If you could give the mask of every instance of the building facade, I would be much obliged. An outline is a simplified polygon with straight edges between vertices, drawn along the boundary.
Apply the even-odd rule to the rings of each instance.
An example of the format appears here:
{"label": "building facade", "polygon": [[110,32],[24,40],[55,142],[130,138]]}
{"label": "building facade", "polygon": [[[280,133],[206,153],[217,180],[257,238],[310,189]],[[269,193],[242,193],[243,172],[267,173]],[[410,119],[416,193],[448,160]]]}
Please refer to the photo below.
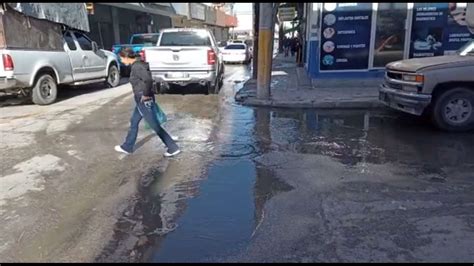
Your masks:
{"label": "building facade", "polygon": [[125,44],[129,43],[131,35],[139,33],[154,33],[165,28],[183,28],[187,27],[208,28],[212,30],[218,41],[228,39],[228,35],[229,27],[235,27],[234,21],[228,18],[224,12],[200,3],[107,3],[93,3],[93,11],[88,16],[90,30],[89,35],[92,40],[96,41],[100,48],[110,50],[114,44]]}
{"label": "building facade", "polygon": [[149,33],[158,32],[160,29],[172,27],[172,18],[177,16],[172,7],[167,3],[94,3],[94,13],[88,15],[90,30],[89,35],[92,40],[96,41],[100,48],[110,50],[114,44],[125,44],[129,43],[130,38],[133,34],[142,33]]}
{"label": "building facade", "polygon": [[361,78],[382,77],[384,73],[384,68],[387,63],[403,59],[453,54],[458,49],[473,38],[474,28],[469,27],[465,20],[467,3],[309,3],[306,7],[306,41],[305,66],[309,75],[314,79],[329,78]]}

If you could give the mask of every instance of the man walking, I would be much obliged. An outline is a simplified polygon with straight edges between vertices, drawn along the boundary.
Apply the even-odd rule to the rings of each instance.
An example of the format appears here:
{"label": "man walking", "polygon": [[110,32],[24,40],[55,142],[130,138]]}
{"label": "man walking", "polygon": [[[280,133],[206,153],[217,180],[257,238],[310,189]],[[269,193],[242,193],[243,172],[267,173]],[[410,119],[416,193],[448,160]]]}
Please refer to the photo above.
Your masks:
{"label": "man walking", "polygon": [[156,107],[154,94],[152,90],[153,82],[148,63],[142,61],[136,53],[134,53],[130,48],[126,53],[129,58],[133,61],[131,68],[130,76],[129,80],[132,86],[136,106],[133,112],[130,122],[130,128],[123,144],[115,146],[115,150],[122,153],[129,154],[133,153],[133,148],[135,144],[138,133],[138,126],[143,117],[145,120],[156,133],[167,147],[167,150],[163,156],[168,157],[175,156],[181,152],[178,146],[172,138],[160,125],[156,115]]}

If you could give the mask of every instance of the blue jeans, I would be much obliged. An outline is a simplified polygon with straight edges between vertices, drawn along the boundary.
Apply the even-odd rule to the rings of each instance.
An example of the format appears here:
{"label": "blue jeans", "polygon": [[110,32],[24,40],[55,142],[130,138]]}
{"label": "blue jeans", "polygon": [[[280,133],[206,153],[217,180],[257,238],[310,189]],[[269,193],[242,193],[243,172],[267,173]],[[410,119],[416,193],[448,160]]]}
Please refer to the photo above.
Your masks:
{"label": "blue jeans", "polygon": [[136,106],[133,112],[130,122],[130,128],[127,135],[125,142],[121,146],[126,152],[132,153],[137,138],[138,132],[138,127],[140,122],[143,116],[145,120],[156,133],[167,147],[169,153],[173,153],[179,149],[177,145],[172,139],[168,133],[161,127],[157,118],[155,114],[157,110],[156,109],[155,100],[153,96],[153,99],[147,102],[141,102],[140,98],[136,97],[135,99],[136,103]]}

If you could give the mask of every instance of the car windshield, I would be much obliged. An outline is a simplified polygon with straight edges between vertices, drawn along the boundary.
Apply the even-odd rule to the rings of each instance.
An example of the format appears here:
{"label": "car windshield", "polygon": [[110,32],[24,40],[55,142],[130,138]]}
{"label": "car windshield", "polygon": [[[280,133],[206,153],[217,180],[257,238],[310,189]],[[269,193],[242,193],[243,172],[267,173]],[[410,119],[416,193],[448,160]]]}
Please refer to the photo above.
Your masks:
{"label": "car windshield", "polygon": [[158,40],[158,34],[153,34],[155,35],[137,35],[132,37],[132,41],[131,44],[137,44],[152,45],[156,45],[156,44]]}
{"label": "car windshield", "polygon": [[161,37],[160,46],[211,46],[211,42],[209,36],[204,31],[200,32],[194,31],[180,31],[176,32],[164,32]]}
{"label": "car windshield", "polygon": [[245,45],[237,44],[232,44],[225,47],[226,50],[238,50],[242,49],[242,50],[246,48]]}
{"label": "car windshield", "polygon": [[474,40],[471,40],[458,50],[457,54],[463,56],[470,55],[474,55]]}

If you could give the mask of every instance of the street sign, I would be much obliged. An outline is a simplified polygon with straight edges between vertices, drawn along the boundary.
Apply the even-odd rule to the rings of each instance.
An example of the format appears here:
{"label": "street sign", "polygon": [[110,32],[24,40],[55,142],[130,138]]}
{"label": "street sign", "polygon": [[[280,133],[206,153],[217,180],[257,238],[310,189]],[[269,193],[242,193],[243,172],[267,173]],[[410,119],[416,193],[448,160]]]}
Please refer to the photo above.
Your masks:
{"label": "street sign", "polygon": [[296,16],[296,12],[295,7],[283,7],[279,8],[278,14],[280,21],[292,21]]}

